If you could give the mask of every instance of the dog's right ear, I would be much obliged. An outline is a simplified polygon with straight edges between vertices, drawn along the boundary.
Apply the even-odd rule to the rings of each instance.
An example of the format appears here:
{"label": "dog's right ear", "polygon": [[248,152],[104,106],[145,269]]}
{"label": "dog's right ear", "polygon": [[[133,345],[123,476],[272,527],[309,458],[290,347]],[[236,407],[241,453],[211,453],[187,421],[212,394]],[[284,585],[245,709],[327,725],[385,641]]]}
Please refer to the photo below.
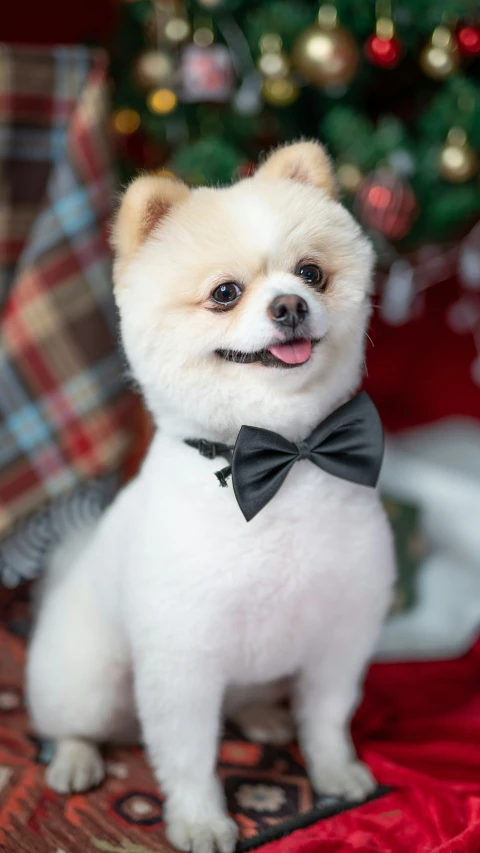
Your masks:
{"label": "dog's right ear", "polygon": [[332,198],[337,198],[338,194],[336,181],[331,161],[324,147],[316,141],[301,141],[281,146],[274,150],[256,172],[256,177],[271,179],[290,179],[296,182],[314,186],[322,190]]}
{"label": "dog's right ear", "polygon": [[186,185],[179,180],[151,175],[144,175],[134,180],[129,186],[124,194],[112,229],[111,238],[112,246],[118,259],[128,259],[145,241],[154,228],[166,217],[174,207],[182,203],[188,198],[190,191]]}

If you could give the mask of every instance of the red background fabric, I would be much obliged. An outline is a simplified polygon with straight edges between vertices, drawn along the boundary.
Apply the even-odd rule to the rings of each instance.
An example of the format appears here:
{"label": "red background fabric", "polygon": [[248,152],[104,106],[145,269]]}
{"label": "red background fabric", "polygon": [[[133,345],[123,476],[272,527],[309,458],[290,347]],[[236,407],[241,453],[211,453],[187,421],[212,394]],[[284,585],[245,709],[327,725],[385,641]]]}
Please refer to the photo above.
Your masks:
{"label": "red background fabric", "polygon": [[[476,355],[474,337],[469,330],[462,334],[452,329],[448,322],[448,309],[465,293],[456,278],[452,277],[444,282],[434,285],[418,298],[418,314],[406,324],[396,327],[383,322],[378,311],[374,315],[370,331],[373,344],[369,344],[367,350],[368,375],[364,384],[378,407],[387,431],[395,431],[430,423],[445,417],[464,416],[480,420],[480,386],[472,382],[471,367]],[[480,295],[475,294],[472,298],[480,300]]]}
{"label": "red background fabric", "polygon": [[388,853],[480,853],[480,640],[467,655],[455,661],[427,663],[379,664],[372,667],[368,675],[364,702],[354,721],[354,736],[361,755],[366,760],[381,783],[393,787],[392,793],[359,808],[339,814],[263,847],[265,853]]}

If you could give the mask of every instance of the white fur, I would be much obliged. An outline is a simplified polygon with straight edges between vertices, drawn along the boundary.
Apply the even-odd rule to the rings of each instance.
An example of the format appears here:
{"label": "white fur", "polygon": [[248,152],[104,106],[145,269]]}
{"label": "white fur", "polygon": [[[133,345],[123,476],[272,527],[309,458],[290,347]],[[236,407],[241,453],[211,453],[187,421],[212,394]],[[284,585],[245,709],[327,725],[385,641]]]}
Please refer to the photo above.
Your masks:
{"label": "white fur", "polygon": [[[237,831],[226,815],[222,792],[214,772],[222,707],[265,740],[265,711],[245,713],[245,704],[281,692],[288,678],[300,740],[314,787],[322,792],[361,799],[374,785],[368,770],[356,760],[348,735],[348,722],[357,702],[362,673],[373,651],[390,598],[394,571],[391,537],[376,491],[335,479],[304,460],[293,468],[278,495],[247,525],[230,489],[220,489],[214,475],[224,460],[207,460],[181,441],[188,436],[232,442],[242,424],[257,424],[298,441],[357,388],[361,371],[371,269],[371,248],[350,216],[321,190],[289,180],[268,180],[260,176],[225,190],[197,190],[156,229],[136,254],[116,270],[123,336],[132,367],[160,427],[138,477],[122,491],[65,571],[46,587],[28,663],[28,697],[36,730],[61,742],[76,739],[95,742],[133,736],[136,706],[150,761],[167,798],[166,815],[169,838],[178,848],[203,853],[233,850]],[[289,370],[223,362],[213,352],[224,347],[253,351],[267,345],[277,335],[264,311],[270,299],[286,290],[302,294],[310,306],[312,338],[325,336],[306,365]],[[204,309],[214,278],[225,274],[248,283],[244,309],[219,316]],[[292,264],[303,253],[321,258],[331,273],[330,295],[318,296],[293,274]],[[97,753],[80,753],[84,777],[98,781]],[[62,761],[59,789],[78,787],[79,776]],[[288,736],[288,719],[272,715],[271,734],[281,740]]]}

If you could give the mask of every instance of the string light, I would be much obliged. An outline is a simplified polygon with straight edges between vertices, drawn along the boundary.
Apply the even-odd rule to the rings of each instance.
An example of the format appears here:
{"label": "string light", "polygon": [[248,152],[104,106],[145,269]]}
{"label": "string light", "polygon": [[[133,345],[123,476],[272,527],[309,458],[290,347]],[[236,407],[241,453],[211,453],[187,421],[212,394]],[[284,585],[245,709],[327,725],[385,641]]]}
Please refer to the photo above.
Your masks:
{"label": "string light", "polygon": [[185,40],[190,33],[190,27],[189,23],[185,18],[175,17],[167,21],[164,30],[165,35],[168,40],[175,43],[179,43]]}
{"label": "string light", "polygon": [[152,91],[148,97],[147,102],[149,109],[153,112],[159,114],[167,114],[173,111],[177,105],[178,99],[175,93],[170,89],[163,88]]}
{"label": "string light", "polygon": [[113,113],[112,120],[113,128],[117,133],[125,135],[133,134],[140,126],[141,122],[141,118],[138,112],[130,108],[120,108]]}

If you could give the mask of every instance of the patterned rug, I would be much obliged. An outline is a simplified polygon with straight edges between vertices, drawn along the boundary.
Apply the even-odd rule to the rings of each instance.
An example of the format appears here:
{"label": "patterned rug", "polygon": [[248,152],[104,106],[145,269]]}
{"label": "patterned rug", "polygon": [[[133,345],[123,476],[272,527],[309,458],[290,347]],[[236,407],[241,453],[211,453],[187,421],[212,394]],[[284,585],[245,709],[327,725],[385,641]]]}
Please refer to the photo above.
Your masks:
{"label": "patterned rug", "polygon": [[[17,593],[0,606],[0,850],[4,853],[149,853],[169,853],[173,850],[165,838],[162,814],[162,799],[141,749],[107,749],[107,777],[99,789],[86,795],[63,797],[49,790],[44,784],[44,766],[50,758],[51,746],[32,736],[23,704],[22,676],[29,619],[27,592]],[[228,728],[222,740],[219,756],[219,773],[225,787],[230,812],[239,825],[241,837],[237,850],[241,853],[350,807],[333,798],[315,797],[307,778],[298,747],[265,747],[248,742],[234,728]]]}

